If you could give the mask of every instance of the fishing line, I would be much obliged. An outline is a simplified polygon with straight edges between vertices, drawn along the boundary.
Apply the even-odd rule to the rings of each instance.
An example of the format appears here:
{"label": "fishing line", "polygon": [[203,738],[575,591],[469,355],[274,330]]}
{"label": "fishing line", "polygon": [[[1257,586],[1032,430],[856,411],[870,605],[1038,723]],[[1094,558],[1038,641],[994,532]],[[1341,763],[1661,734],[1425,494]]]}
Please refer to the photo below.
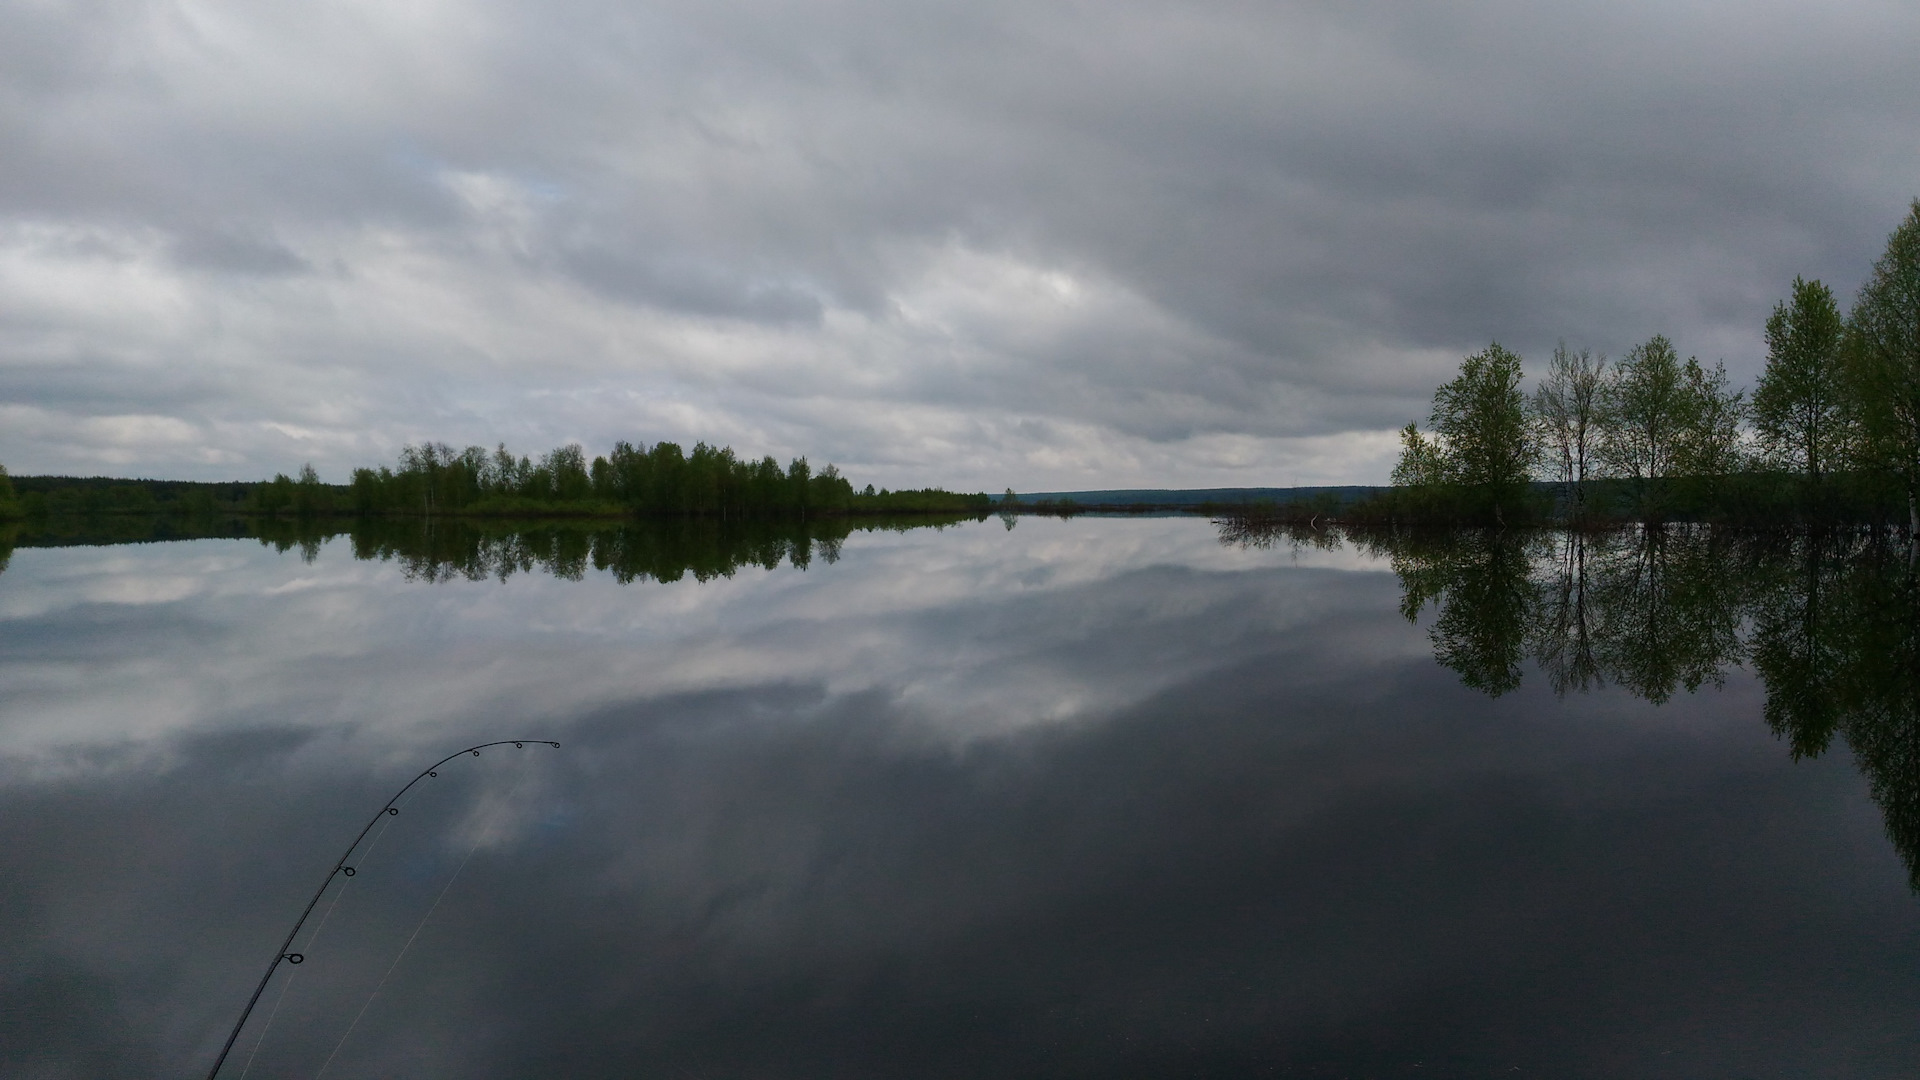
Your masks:
{"label": "fishing line", "polygon": [[357,871],[347,862],[383,818],[397,816],[401,812],[398,803],[421,781],[438,776],[437,770],[457,758],[468,756],[479,757],[482,751],[491,747],[511,745],[521,750],[530,745],[545,745],[557,749],[562,745],[557,741],[542,739],[506,739],[477,744],[443,758],[417,775],[392,796],[360,831],[328,872],[280,945],[232,1027],[208,1073],[208,1080],[215,1080],[235,1045],[250,1016],[281,964],[299,965],[306,959],[302,953],[291,951],[294,941],[337,877],[352,878]]}
{"label": "fishing line", "polygon": [[[402,960],[478,849],[486,839],[488,830],[481,830],[474,843],[407,940],[392,963],[369,995],[366,1001],[315,1076],[315,1080],[320,1080]],[[524,769],[519,775],[503,803],[510,806],[526,775]],[[495,816],[496,820],[507,812],[504,808]]]}
{"label": "fishing line", "polygon": [[249,1054],[239,1080],[245,1080],[257,1055],[267,1036],[295,977],[290,975],[283,983],[274,1005],[260,1035]]}
{"label": "fishing line", "polygon": [[[240,1080],[245,1080],[258,1053],[270,1033],[275,1019],[298,973],[294,971],[283,983],[282,988],[240,1075]],[[351,887],[352,882],[350,876],[348,882],[337,892],[323,914],[321,921],[305,945],[306,951],[312,951],[331,917]],[[391,831],[393,817],[383,815],[386,819],[361,858],[357,860],[358,868],[364,868],[371,859],[386,831]],[[405,806],[405,800],[413,797],[409,794],[393,802],[396,807]]]}

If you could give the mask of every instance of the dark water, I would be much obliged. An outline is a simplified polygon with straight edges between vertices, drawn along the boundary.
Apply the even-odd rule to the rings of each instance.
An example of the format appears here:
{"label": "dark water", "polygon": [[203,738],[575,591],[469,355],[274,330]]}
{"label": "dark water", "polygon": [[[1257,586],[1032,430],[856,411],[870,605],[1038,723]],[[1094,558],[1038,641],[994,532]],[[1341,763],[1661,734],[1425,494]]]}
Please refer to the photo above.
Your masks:
{"label": "dark water", "polygon": [[448,764],[374,834],[301,934],[304,965],[280,968],[221,1076],[362,1077],[1910,1076],[1920,1070],[1920,902],[1909,881],[1920,803],[1920,607],[1907,554],[1866,537],[1717,537],[1698,530],[1596,537],[1227,535],[1196,519],[1021,520],[908,531],[433,533],[17,548],[0,589],[0,1076],[203,1076],[274,949],[345,843],[397,786],[444,753],[494,737],[559,739],[563,748],[498,749]]}

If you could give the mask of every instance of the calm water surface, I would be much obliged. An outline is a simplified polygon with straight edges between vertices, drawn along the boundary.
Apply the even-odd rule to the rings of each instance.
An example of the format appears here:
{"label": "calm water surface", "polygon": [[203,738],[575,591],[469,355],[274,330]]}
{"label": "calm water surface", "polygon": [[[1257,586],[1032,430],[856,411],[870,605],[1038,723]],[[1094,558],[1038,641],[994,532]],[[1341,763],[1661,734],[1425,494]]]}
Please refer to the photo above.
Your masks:
{"label": "calm water surface", "polygon": [[0,1076],[203,1076],[274,949],[345,843],[396,787],[446,752],[497,737],[561,741],[450,762],[375,833],[300,937],[306,963],[280,969],[221,1076],[362,1077],[1908,1076],[1920,1071],[1920,911],[1899,837],[1920,761],[1896,700],[1821,720],[1822,700],[1866,700],[1819,680],[1842,662],[1812,647],[1796,683],[1763,644],[1829,608],[1727,598],[1776,570],[1786,597],[1850,588],[1821,552],[1729,553],[1681,582],[1689,547],[1596,550],[1589,636],[1545,568],[1570,565],[1563,537],[1514,553],[1500,544],[1228,543],[1204,520],[1026,519],[822,540],[795,562],[764,539],[672,582],[655,545],[629,563],[565,539],[463,543],[425,557],[342,536],[283,551],[245,539],[14,550],[0,592]]}

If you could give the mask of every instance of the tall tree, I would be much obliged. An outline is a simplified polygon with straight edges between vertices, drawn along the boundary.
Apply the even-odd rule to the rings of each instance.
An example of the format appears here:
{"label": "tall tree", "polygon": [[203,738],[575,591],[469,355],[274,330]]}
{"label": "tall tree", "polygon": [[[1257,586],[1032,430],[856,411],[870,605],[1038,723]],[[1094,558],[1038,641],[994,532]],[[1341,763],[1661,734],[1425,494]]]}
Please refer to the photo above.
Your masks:
{"label": "tall tree", "polygon": [[1682,421],[1674,452],[1674,472],[1712,488],[1719,479],[1740,470],[1744,462],[1741,444],[1741,423],[1747,411],[1743,391],[1731,391],[1723,360],[1707,370],[1694,358],[1689,358],[1682,369]]}
{"label": "tall tree", "polygon": [[1915,199],[1905,220],[1891,234],[1885,251],[1861,289],[1846,324],[1846,349],[1853,382],[1853,398],[1861,410],[1864,450],[1868,462],[1895,475],[1906,490],[1911,530],[1920,534],[1920,199]]}
{"label": "tall tree", "polygon": [[570,502],[583,501],[591,496],[592,491],[590,475],[583,448],[577,444],[568,444],[549,451],[544,457],[539,467],[547,476],[549,485],[544,497],[555,501]]}
{"label": "tall tree", "polygon": [[1817,488],[1843,458],[1847,439],[1847,397],[1841,354],[1844,324],[1831,290],[1823,283],[1795,277],[1790,300],[1777,303],[1765,326],[1769,360],[1752,398],[1752,415],[1762,454],[1769,464],[1803,474]]}
{"label": "tall tree", "polygon": [[1466,357],[1457,376],[1435,392],[1430,421],[1438,440],[1445,481],[1461,487],[1472,509],[1504,522],[1506,509],[1518,509],[1524,502],[1530,472],[1537,453],[1525,412],[1525,398],[1520,390],[1521,358],[1494,342],[1481,352]]}
{"label": "tall tree", "polygon": [[1586,348],[1573,353],[1562,341],[1555,349],[1546,374],[1537,387],[1530,404],[1542,454],[1556,479],[1562,484],[1569,516],[1577,520],[1585,517],[1588,476],[1597,424],[1606,360],[1604,354],[1596,359]]}
{"label": "tall tree", "polygon": [[327,490],[320,480],[311,462],[302,466],[295,484],[292,507],[296,515],[303,518],[331,510],[331,501]]}
{"label": "tall tree", "polygon": [[1391,475],[1391,483],[1397,487],[1430,488],[1447,482],[1447,465],[1442,448],[1438,442],[1419,431],[1417,424],[1410,423],[1400,433],[1402,448],[1401,455]]}
{"label": "tall tree", "polygon": [[1617,475],[1632,480],[1642,515],[1657,514],[1659,483],[1672,473],[1688,411],[1685,373],[1671,342],[1661,334],[1629,350],[1603,385],[1599,458]]}

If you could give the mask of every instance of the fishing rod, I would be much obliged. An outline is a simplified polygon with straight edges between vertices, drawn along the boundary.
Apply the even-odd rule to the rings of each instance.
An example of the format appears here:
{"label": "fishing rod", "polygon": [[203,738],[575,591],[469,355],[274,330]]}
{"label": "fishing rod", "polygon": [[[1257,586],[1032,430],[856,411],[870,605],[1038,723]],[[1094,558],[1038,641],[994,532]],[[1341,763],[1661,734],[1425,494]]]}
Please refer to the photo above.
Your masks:
{"label": "fishing rod", "polygon": [[347,863],[356,849],[383,817],[399,816],[400,810],[395,804],[416,784],[424,779],[438,776],[438,768],[463,755],[479,756],[482,750],[490,747],[510,745],[523,750],[529,742],[560,748],[558,741],[524,739],[520,740],[502,740],[475,745],[447,756],[421,772],[391,797],[359,833],[330,871],[283,942],[239,1017],[208,1075],[208,1080],[214,1080],[231,1051],[239,1035],[275,972],[282,962],[297,966],[305,960],[304,954],[290,950],[299,932],[336,876],[353,877],[357,870]]}

